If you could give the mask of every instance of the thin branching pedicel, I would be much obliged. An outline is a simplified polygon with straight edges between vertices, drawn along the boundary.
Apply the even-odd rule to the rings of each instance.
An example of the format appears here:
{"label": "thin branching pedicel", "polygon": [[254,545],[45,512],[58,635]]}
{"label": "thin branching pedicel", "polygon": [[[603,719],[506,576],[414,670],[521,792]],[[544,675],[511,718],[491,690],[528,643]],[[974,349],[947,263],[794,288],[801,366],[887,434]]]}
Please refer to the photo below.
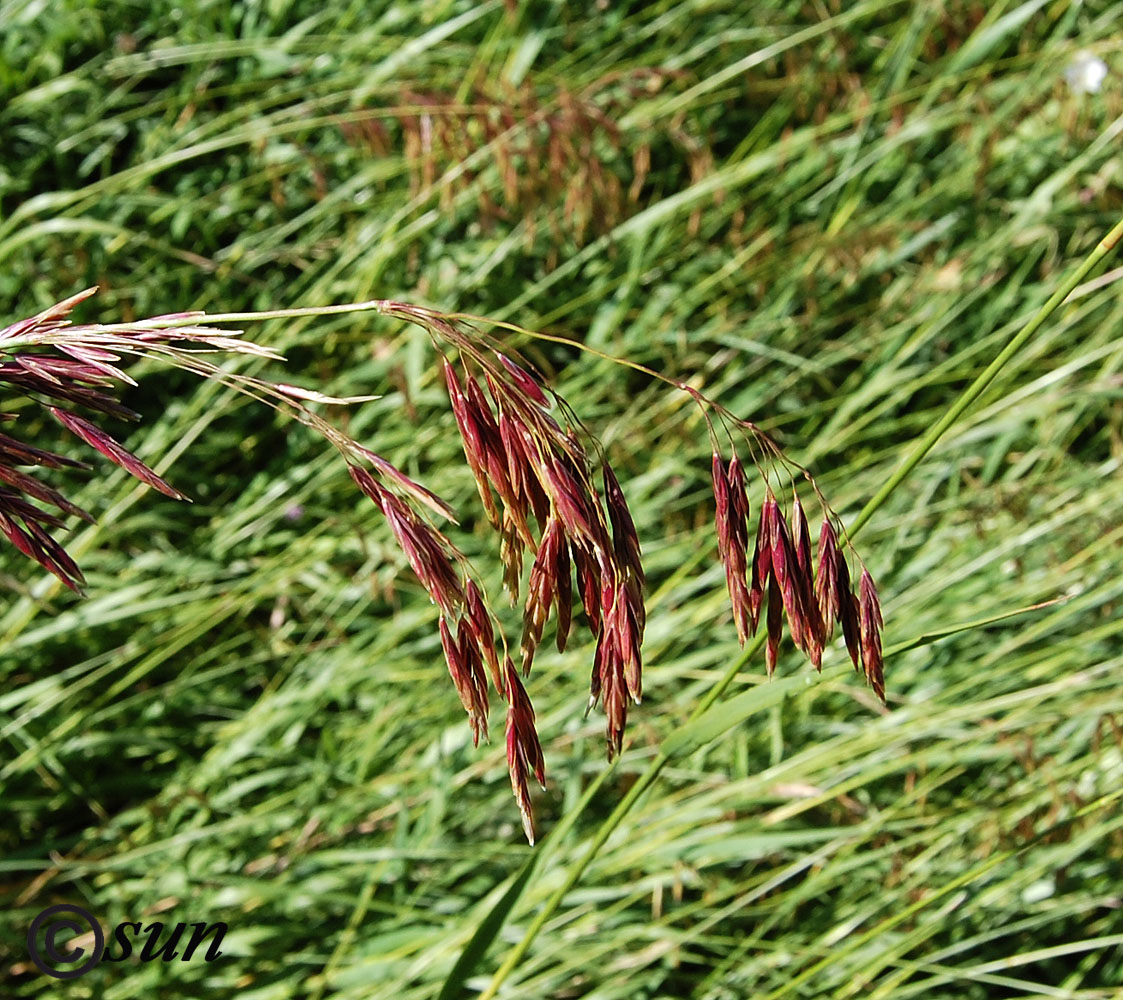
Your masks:
{"label": "thin branching pedicel", "polygon": [[[116,385],[134,383],[117,365],[123,356],[155,358],[228,386],[294,417],[326,438],[344,457],[355,486],[375,504],[439,613],[438,632],[451,679],[465,709],[475,743],[488,738],[489,678],[496,694],[507,703],[506,746],[510,778],[527,837],[535,840],[529,778],[545,784],[545,764],[525,683],[552,614],[558,651],[565,650],[579,603],[595,643],[588,708],[604,707],[608,759],[621,753],[629,707],[641,699],[645,580],[638,535],[622,489],[603,449],[560,396],[487,334],[467,322],[404,303],[378,300],[352,306],[221,317],[225,321],[349,311],[375,311],[425,329],[438,354],[460,438],[486,514],[499,536],[506,594],[512,605],[519,604],[525,555],[530,559],[518,656],[514,655],[468,562],[431,517],[457,521],[446,501],[316,415],[305,403],[349,403],[374,397],[333,398],[317,392],[223,370],[204,358],[207,353],[240,354],[282,360],[277,354],[212,325],[220,318],[186,312],[123,325],[71,325],[70,310],[94,292],[92,288],[0,331],[0,384],[40,404],[69,432],[146,484],[175,499],[188,499],[80,411],[127,420],[138,417],[111,394]],[[772,439],[683,383],[663,378],[699,404],[710,431],[717,540],[741,645],[756,633],[765,613],[765,661],[770,677],[778,661],[785,618],[792,641],[818,668],[836,622],[840,623],[849,654],[879,698],[884,699],[880,605],[872,577],[863,565],[856,594],[839,540],[839,524],[808,472],[786,458]],[[19,549],[79,593],[84,583],[81,571],[48,530],[64,527],[63,515],[93,518],[25,468],[85,467],[82,463],[0,434],[0,530]],[[794,483],[797,476],[808,482],[823,512],[816,555],[812,557],[810,528]],[[755,541],[750,555],[751,489],[746,467],[761,477]],[[15,422],[19,414],[0,413],[0,421]],[[729,442],[730,459],[723,458],[722,436]]]}

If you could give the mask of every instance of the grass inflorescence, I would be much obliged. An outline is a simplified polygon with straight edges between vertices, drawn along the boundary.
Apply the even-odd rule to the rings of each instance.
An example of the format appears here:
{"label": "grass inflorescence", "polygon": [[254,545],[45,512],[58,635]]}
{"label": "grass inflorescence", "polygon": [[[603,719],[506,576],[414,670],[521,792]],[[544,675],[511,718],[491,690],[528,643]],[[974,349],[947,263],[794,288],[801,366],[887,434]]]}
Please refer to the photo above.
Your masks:
{"label": "grass inflorescence", "polygon": [[[219,381],[136,357],[114,395],[139,421],[51,401],[91,422],[193,503],[162,496],[100,456],[35,401],[12,395],[4,435],[97,468],[19,468],[94,520],[35,497],[65,524],[44,526],[82,570],[86,599],[7,545],[0,566],[0,855],[8,933],[0,936],[0,993],[20,998],[44,991],[21,943],[33,916],[55,901],[80,902],[104,920],[227,920],[229,952],[220,963],[104,964],[55,995],[349,998],[496,995],[1110,997],[1121,978],[1119,584],[1122,330],[1118,259],[1064,287],[1120,217],[1118,3],[798,3],[625,5],[310,5],[43,5],[0,4],[0,313],[7,324],[98,284],[97,317],[125,325],[191,308],[226,330],[250,321],[216,317],[314,307],[313,313],[258,319],[250,339],[289,360],[224,354],[220,369],[364,404],[301,403],[453,509],[458,527],[357,454],[350,461],[456,541],[529,698],[541,754],[511,726],[541,840],[526,847],[488,664],[492,743],[473,746],[474,663],[450,684],[436,609],[385,517],[318,434]],[[590,485],[607,505],[606,458],[641,543],[644,579],[643,697],[607,767],[604,716],[583,717],[598,642],[577,609],[560,653],[558,593],[537,633],[547,580],[525,538],[517,606],[499,599],[507,573],[428,332],[408,318],[323,309],[376,296],[495,331],[496,348],[580,415]],[[770,488],[799,566],[806,518],[812,589],[789,582],[795,616],[830,613],[845,571],[858,608],[848,645],[842,596],[817,674],[795,642],[779,579],[782,636],[768,680],[766,597],[755,637],[738,584],[742,543],[750,611],[755,542]],[[862,568],[877,582],[886,690],[854,681],[849,645],[864,673]],[[755,475],[764,440],[711,415],[717,446],[693,398],[605,354],[693,388],[782,447],[789,464]],[[724,483],[744,475],[748,516],[718,533],[711,457],[716,450]],[[1090,56],[1108,67],[1099,92],[1076,92],[1065,70]],[[500,423],[484,370],[442,341],[463,388],[470,373]],[[459,657],[462,610],[453,606],[445,627]],[[531,677],[522,677],[523,634],[535,647]]]}
{"label": "grass inflorescence", "polygon": [[[341,307],[407,319],[425,329],[436,348],[466,456],[488,519],[500,538],[505,588],[513,605],[518,602],[525,547],[535,553],[528,580],[520,649],[522,676],[528,676],[552,605],[556,611],[558,652],[565,652],[575,607],[574,580],[595,645],[589,706],[605,703],[609,761],[622,751],[628,701],[640,703],[645,581],[639,538],[625,496],[597,438],[590,436],[565,400],[468,324],[407,303],[376,301]],[[536,837],[527,777],[532,774],[545,789],[545,766],[531,702],[512,661],[506,639],[465,556],[422,509],[456,522],[451,505],[373,451],[347,436],[310,410],[306,402],[349,404],[377,397],[333,398],[315,390],[224,371],[198,354],[228,353],[284,360],[264,347],[205,325],[205,313],[177,313],[120,326],[72,324],[70,311],[97,289],[89,289],[0,330],[0,385],[43,406],[63,427],[141,482],[176,500],[188,499],[96,424],[53,401],[124,419],[138,418],[111,394],[115,383],[137,384],[117,366],[123,355],[156,358],[169,365],[225,384],[310,426],[342,453],[355,486],[378,507],[422,586],[440,612],[438,629],[448,669],[469,718],[475,744],[487,738],[489,706],[486,666],[497,694],[507,701],[507,757],[512,786],[530,844]],[[813,573],[807,522],[797,496],[790,531],[768,483],[768,468],[786,460],[777,445],[748,422],[732,419],[764,448],[759,468],[767,488],[748,585],[747,530],[749,504],[742,467],[735,455],[725,470],[716,452],[713,459],[718,541],[742,646],[749,621],[755,633],[767,585],[768,673],[773,674],[785,613],[793,639],[818,668],[835,615],[841,620],[848,650],[884,702],[880,633],[883,626],[874,584],[866,569],[855,597],[828,513],[822,527],[817,575]],[[46,528],[62,528],[63,519],[29,502],[35,498],[92,523],[92,516],[19,466],[79,466],[69,458],[5,436],[0,439],[0,478],[16,488],[0,492],[0,528],[12,544],[79,594],[86,583],[78,566]],[[594,483],[592,462],[582,435],[599,457],[601,492]],[[697,391],[681,385],[701,405],[713,438],[708,401]],[[446,346],[456,350],[462,373],[440,351]],[[547,392],[555,397],[564,426],[552,417]]]}

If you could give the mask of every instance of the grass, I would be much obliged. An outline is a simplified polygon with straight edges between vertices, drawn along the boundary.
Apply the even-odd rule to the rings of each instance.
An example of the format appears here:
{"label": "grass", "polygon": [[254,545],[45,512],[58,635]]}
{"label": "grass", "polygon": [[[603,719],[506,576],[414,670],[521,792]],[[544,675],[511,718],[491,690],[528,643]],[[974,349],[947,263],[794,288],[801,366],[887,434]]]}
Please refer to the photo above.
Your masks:
{"label": "grass", "polygon": [[[124,472],[67,479],[68,495],[99,518],[72,533],[91,597],[79,602],[11,550],[1,558],[0,651],[0,966],[4,996],[415,998],[483,993],[558,887],[588,864],[495,992],[497,996],[1110,997],[1123,977],[1120,634],[1123,425],[1123,299],[1093,274],[1019,349],[863,526],[860,549],[878,580],[886,621],[888,710],[880,710],[836,643],[819,679],[788,646],[769,685],[760,654],[738,670],[706,723],[687,720],[740,655],[713,541],[706,429],[680,396],[571,346],[512,336],[605,441],[636,516],[650,579],[644,705],[633,713],[622,759],[605,767],[602,717],[582,718],[592,645],[580,634],[564,655],[540,653],[532,680],[549,781],[535,806],[544,841],[525,847],[499,742],[476,751],[441,659],[434,612],[377,515],[315,435],[227,392],[143,363],[126,402],[145,417],[124,443],[197,501],[187,508],[136,485]],[[119,320],[188,308],[234,313],[395,297],[540,329],[685,379],[783,439],[849,524],[968,387],[1087,257],[1121,216],[1118,3],[756,4],[564,5],[308,5],[58,5],[0,2],[0,294],[4,316],[22,316],[96,282],[98,317]],[[338,396],[382,393],[380,400],[327,414],[465,514],[456,540],[496,588],[502,571],[463,460],[434,356],[421,333],[373,317],[337,316],[262,323],[252,337],[288,355],[284,377]],[[594,132],[592,150],[626,195],[602,227],[566,225],[567,180],[508,190],[496,137],[426,167],[403,153],[426,94],[485,117],[498,105],[551,107],[564,92],[610,112],[618,129]],[[65,900],[118,920],[227,921],[221,961],[110,966],[68,983],[35,975],[22,940],[35,913]],[[1112,67],[1100,94],[1071,94],[1063,70],[1084,49]],[[661,754],[668,760],[591,857],[613,811]],[[535,137],[518,113],[506,148]],[[480,927],[477,953],[449,974]]]}

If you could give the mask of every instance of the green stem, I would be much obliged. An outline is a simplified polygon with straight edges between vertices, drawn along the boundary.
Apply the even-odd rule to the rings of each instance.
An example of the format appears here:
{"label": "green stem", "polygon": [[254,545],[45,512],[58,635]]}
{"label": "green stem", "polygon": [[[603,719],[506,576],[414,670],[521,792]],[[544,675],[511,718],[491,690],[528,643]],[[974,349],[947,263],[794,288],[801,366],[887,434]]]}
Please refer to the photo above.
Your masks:
{"label": "green stem", "polygon": [[1096,265],[1110,253],[1123,235],[1123,219],[1120,219],[1086,259],[1073,272],[1027,324],[1009,341],[1005,347],[934,425],[890,478],[865,506],[849,528],[850,536],[856,534],[884,502],[923,459],[942,436],[982,394],[1009,360],[1019,351]]}
{"label": "green stem", "polygon": [[[928,453],[939,439],[983,393],[1006,363],[1019,351],[1093,268],[1109,254],[1123,236],[1123,219],[1120,219],[1093,251],[963,393],[921,440],[893,475],[865,506],[849,529],[850,538],[856,534]],[[659,752],[597,831],[583,857],[571,867],[563,882],[551,895],[530,923],[521,940],[506,956],[479,1000],[492,1000],[501,986],[522,960],[540,931],[558,909],[628,812],[659,775],[671,758],[667,753]],[[763,631],[749,645],[707,693],[689,717],[692,722],[713,705],[764,643]]]}

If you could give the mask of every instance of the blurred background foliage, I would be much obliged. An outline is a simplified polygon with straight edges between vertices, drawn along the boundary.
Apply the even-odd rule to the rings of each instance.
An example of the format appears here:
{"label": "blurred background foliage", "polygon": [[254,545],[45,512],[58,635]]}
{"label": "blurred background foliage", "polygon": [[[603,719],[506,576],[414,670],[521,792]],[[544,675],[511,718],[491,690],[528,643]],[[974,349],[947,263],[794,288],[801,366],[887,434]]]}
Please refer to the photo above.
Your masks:
{"label": "blurred background foliage", "polygon": [[[0,316],[20,318],[93,283],[102,289],[78,318],[116,321],[193,308],[227,313],[394,297],[543,330],[684,379],[775,434],[851,518],[906,452],[1123,211],[1121,3],[658,0],[654,3],[108,2],[0,0]],[[196,501],[177,505],[110,469],[55,478],[99,518],[70,539],[91,596],[77,600],[9,547],[0,557],[0,977],[6,997],[431,998],[526,855],[499,741],[476,750],[439,652],[435,614],[379,517],[320,439],[227,391],[145,363],[125,401],[145,416],[125,442]],[[781,703],[675,759],[597,856],[498,995],[516,997],[1110,997],[1123,979],[1123,813],[1098,802],[1122,784],[1123,299],[1112,271],[1080,289],[871,522],[859,545],[881,586],[888,650],[886,711],[831,652],[821,681],[794,655],[779,670],[808,683]],[[629,750],[577,816],[581,794],[605,767],[601,715],[582,719],[592,643],[538,658],[531,681],[550,781],[536,804],[543,832],[573,817],[564,839],[544,841],[539,868],[464,993],[478,990],[652,755],[739,651],[715,554],[705,429],[683,396],[577,348],[511,336],[606,443],[634,509],[651,576],[644,705],[632,713]],[[451,501],[464,516],[454,537],[499,592],[497,544],[483,523],[431,348],[420,332],[365,315],[265,323],[247,331],[290,359],[256,370],[336,395],[382,393],[381,398],[328,416]],[[71,983],[38,977],[22,943],[33,914],[62,900],[117,920],[228,921],[221,961],[101,967]],[[1080,94],[1064,73],[1082,50],[1107,62],[1102,89]],[[921,636],[1059,597],[1049,608],[916,645]],[[765,682],[761,657],[739,675],[736,692]],[[59,429],[23,419],[24,433],[57,444]]]}

